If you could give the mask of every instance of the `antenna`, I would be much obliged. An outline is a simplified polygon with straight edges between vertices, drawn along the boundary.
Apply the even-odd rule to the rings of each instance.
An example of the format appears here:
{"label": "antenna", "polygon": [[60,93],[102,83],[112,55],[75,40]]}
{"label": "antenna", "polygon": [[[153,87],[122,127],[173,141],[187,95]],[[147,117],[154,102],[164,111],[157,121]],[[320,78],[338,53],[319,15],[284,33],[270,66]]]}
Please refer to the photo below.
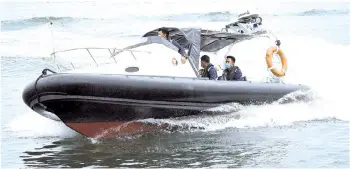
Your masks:
{"label": "antenna", "polygon": [[50,21],[50,25],[51,39],[52,43],[53,53],[52,53],[54,56],[54,61],[55,59],[55,53],[54,40],[53,30],[52,27],[53,23],[54,22]]}

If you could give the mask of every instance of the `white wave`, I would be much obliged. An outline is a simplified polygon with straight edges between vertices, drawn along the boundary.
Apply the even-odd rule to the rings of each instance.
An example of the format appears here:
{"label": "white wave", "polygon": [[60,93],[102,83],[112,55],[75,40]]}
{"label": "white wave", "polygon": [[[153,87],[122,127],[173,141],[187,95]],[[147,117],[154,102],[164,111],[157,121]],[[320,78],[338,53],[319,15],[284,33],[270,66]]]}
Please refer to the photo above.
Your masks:
{"label": "white wave", "polygon": [[44,117],[36,113],[31,110],[28,110],[32,112],[28,112],[14,117],[9,123],[7,123],[4,129],[4,132],[8,132],[12,135],[14,135],[20,137],[72,137],[78,134],[66,126],[62,122],[54,121],[50,119]]}
{"label": "white wave", "polygon": [[229,128],[241,128],[264,127],[268,127],[287,126],[292,125],[296,122],[309,121],[314,120],[339,119],[349,121],[348,110],[340,108],[333,108],[340,105],[334,103],[330,103],[323,101],[317,101],[313,103],[304,103],[278,104],[273,104],[261,106],[248,106],[237,112],[225,115],[211,116],[197,117],[177,119],[152,119],[140,120],[146,123],[160,124],[166,124],[170,125],[169,130],[174,127],[179,128],[182,130],[191,131],[193,130],[198,131],[214,131]]}

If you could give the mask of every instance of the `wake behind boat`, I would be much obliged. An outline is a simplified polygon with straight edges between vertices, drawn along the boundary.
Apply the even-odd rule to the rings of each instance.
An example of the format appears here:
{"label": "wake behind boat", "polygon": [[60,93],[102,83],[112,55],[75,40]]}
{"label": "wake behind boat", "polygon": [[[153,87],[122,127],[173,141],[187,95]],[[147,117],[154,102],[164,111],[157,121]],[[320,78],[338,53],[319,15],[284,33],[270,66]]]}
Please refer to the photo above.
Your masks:
{"label": "wake behind boat", "polygon": [[[49,69],[45,69],[40,77],[26,87],[23,93],[23,100],[31,108],[38,113],[51,119],[55,119],[54,115],[61,121],[74,130],[89,137],[121,135],[152,130],[151,126],[146,126],[137,120],[152,118],[170,118],[210,113],[215,113],[210,110],[224,104],[236,102],[242,104],[260,104],[271,103],[293,92],[308,89],[308,86],[289,84],[246,81],[230,81],[210,80],[199,77],[199,71],[200,53],[216,52],[239,41],[244,41],[266,34],[259,31],[250,35],[240,30],[234,33],[226,31],[214,31],[191,28],[180,28],[166,27],[170,32],[170,37],[185,48],[189,56],[187,64],[174,64],[174,59],[180,61],[178,50],[172,43],[157,35],[157,29],[151,31],[142,36],[146,39],[141,43],[130,46],[121,50],[113,49],[106,49],[108,58],[114,62],[106,64],[106,60],[99,63],[99,58],[93,57],[91,49],[84,49],[89,55],[97,66],[96,70],[91,68],[89,73],[83,71],[88,69],[79,69],[61,73],[50,71],[54,74],[48,74]],[[159,53],[139,55],[135,53],[145,50],[147,47],[154,47]],[[236,26],[240,27],[241,23],[237,22],[226,27]],[[157,69],[151,69],[153,64],[158,64]],[[56,52],[55,57],[60,53]],[[63,69],[60,65],[58,69]]]}

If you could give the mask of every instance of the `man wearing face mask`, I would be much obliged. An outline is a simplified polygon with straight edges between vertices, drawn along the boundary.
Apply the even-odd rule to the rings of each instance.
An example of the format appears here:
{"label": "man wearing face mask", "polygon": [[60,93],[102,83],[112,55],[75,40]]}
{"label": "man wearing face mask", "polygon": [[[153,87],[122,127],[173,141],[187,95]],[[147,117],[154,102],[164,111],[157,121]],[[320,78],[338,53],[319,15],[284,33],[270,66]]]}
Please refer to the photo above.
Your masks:
{"label": "man wearing face mask", "polygon": [[210,57],[206,55],[203,55],[201,58],[201,66],[203,69],[202,74],[201,72],[201,77],[206,77],[210,79],[208,80],[217,80],[218,77],[217,72],[213,64],[210,63]]}
{"label": "man wearing face mask", "polygon": [[163,28],[161,28],[160,30],[159,28],[158,35],[160,36],[171,42],[171,43],[179,49],[178,52],[182,57],[181,56],[181,61],[184,65],[186,63],[186,59],[188,58],[186,53],[184,49],[180,44],[173,40],[169,39],[169,31],[167,29]]}
{"label": "man wearing face mask", "polygon": [[237,66],[235,66],[235,58],[232,56],[227,56],[226,59],[226,68],[223,72],[223,74],[220,78],[219,76],[219,80],[236,81],[241,81],[243,80],[242,75],[242,73],[239,67]]}

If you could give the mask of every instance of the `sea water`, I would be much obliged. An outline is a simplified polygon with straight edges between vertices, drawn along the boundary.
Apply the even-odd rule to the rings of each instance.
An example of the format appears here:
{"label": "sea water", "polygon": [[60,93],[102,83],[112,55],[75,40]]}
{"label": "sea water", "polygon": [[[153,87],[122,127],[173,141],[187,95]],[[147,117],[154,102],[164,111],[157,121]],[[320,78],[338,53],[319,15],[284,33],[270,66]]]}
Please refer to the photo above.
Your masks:
{"label": "sea water", "polygon": [[[350,91],[349,72],[350,56],[349,46],[350,14],[348,1],[228,1],[185,1],[155,0],[129,1],[125,0],[113,1],[24,0],[8,1],[1,2],[1,150],[1,168],[38,167],[163,167],[172,168],[217,167],[221,168],[234,167],[306,167],[349,168],[349,117]],[[282,48],[287,56],[289,65],[287,76],[284,81],[309,85],[313,90],[306,94],[312,99],[284,104],[279,101],[271,105],[255,106],[227,105],[222,108],[233,113],[217,116],[190,117],[164,120],[149,119],[141,120],[146,123],[170,124],[175,130],[142,135],[104,140],[86,138],[71,130],[62,123],[47,119],[34,112],[25,105],[21,95],[25,85],[36,79],[44,68],[56,68],[49,54],[54,51],[78,47],[115,47],[124,46],[149,31],[162,26],[195,27],[220,30],[223,26],[235,20],[236,15],[247,9],[255,9],[261,13],[264,26],[274,32],[282,42]],[[261,59],[265,53],[249,50],[258,46],[254,41],[239,48],[241,54],[236,58],[245,57]],[[253,70],[242,70],[243,73],[253,71]]]}

